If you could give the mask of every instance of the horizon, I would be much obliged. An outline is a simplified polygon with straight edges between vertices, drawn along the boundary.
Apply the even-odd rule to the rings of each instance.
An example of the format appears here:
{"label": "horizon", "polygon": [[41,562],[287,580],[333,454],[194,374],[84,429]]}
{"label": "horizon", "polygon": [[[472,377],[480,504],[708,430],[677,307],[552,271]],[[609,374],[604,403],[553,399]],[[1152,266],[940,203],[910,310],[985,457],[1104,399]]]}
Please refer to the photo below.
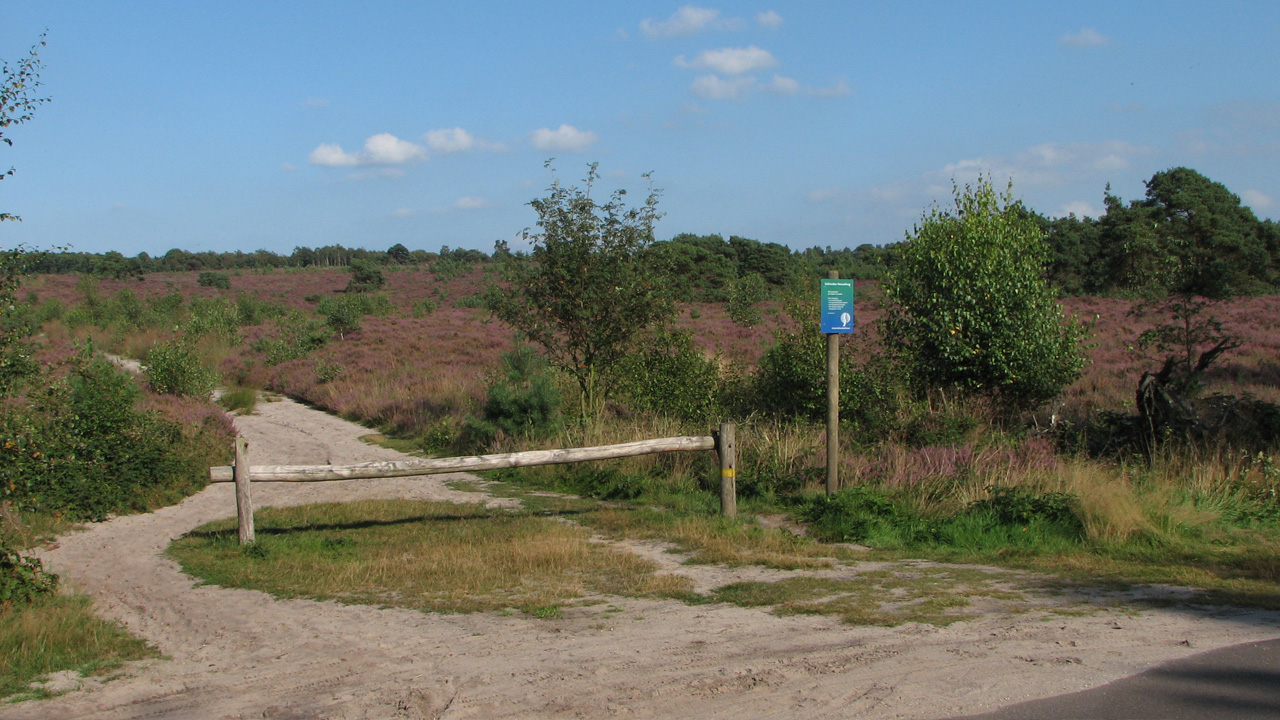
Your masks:
{"label": "horizon", "polygon": [[1101,215],[1105,186],[1127,202],[1144,196],[1143,182],[1159,171],[1185,165],[1224,185],[1260,218],[1273,218],[1280,195],[1280,91],[1259,86],[1280,39],[1280,6],[1244,2],[1207,7],[1191,3],[1078,4],[1055,8],[994,1],[978,5],[800,3],[610,6],[574,2],[547,8],[484,2],[441,8],[397,1],[370,8],[350,2],[107,5],[58,1],[11,7],[0,35],[0,56],[12,66],[48,29],[38,96],[51,98],[28,123],[7,128],[0,167],[17,171],[1,185],[0,210],[22,216],[22,223],[4,223],[2,245],[158,257],[171,250],[289,254],[295,246],[435,251],[442,246],[490,252],[498,239],[524,250],[519,233],[537,222],[529,202],[554,180],[579,186],[589,163],[600,162],[599,191],[630,190],[629,202],[643,202],[646,172],[663,191],[658,240],[682,233],[732,235],[789,246],[846,248],[900,242],[932,204],[949,205],[952,187],[988,174],[1032,209],[1049,217]]}

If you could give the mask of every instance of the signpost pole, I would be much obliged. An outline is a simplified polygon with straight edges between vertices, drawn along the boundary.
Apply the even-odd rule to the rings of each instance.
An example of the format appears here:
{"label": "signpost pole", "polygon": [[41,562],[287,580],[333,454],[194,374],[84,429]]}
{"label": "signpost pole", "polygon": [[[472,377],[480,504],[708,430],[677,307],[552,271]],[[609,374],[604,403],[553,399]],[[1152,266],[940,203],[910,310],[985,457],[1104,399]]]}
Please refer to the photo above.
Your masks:
{"label": "signpost pole", "polygon": [[[839,422],[839,333],[827,333],[827,458],[826,495],[832,495],[837,491],[839,484],[839,440],[838,436]],[[839,279],[839,272],[831,269],[828,273],[828,279]]]}

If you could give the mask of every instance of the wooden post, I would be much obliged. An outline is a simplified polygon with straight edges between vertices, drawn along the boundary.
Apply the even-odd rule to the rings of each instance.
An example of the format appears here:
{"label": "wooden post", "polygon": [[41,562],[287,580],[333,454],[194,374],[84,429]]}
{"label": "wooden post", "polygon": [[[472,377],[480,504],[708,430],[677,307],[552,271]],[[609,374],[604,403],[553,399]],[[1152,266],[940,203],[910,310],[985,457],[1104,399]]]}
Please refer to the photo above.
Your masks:
{"label": "wooden post", "polygon": [[247,545],[255,542],[255,534],[250,485],[250,467],[248,459],[248,444],[243,436],[236,436],[235,448],[234,483],[235,481],[239,545]]}
{"label": "wooden post", "polygon": [[[826,494],[831,496],[839,489],[839,441],[838,437],[839,417],[839,335],[835,333],[828,333],[827,338],[827,459]],[[828,279],[839,279],[839,271],[828,271]]]}
{"label": "wooden post", "polygon": [[720,490],[722,515],[732,518],[736,516],[736,448],[735,427],[734,423],[722,423],[716,438],[716,448],[719,456],[721,471]]}

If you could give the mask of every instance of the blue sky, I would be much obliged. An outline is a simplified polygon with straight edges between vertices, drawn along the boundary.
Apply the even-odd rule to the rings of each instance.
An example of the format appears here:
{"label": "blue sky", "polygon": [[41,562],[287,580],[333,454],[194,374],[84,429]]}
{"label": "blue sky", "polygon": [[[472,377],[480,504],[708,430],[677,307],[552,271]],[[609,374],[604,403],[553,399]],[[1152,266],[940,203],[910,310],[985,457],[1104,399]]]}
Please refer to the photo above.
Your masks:
{"label": "blue sky", "polygon": [[1280,2],[725,2],[698,4],[563,2],[67,2],[3,2],[0,58],[17,61],[47,27],[42,92],[52,98],[29,124],[8,128],[14,147],[0,146],[0,167],[18,170],[0,185],[0,209],[24,218],[0,227],[0,246],[67,247],[80,251],[273,250],[323,246],[492,249],[495,239],[513,241],[537,220],[528,203],[554,179],[543,163],[551,157],[562,182],[579,183],[589,162],[599,162],[601,191],[625,187],[639,203],[648,171],[663,191],[658,238],[682,232],[733,234],[800,247],[898,242],[933,202],[949,202],[952,184],[990,173],[1035,209],[1050,216],[1099,214],[1105,185],[1126,199],[1140,198],[1152,173],[1182,164],[1230,187],[1261,217],[1278,217],[1280,192]]}

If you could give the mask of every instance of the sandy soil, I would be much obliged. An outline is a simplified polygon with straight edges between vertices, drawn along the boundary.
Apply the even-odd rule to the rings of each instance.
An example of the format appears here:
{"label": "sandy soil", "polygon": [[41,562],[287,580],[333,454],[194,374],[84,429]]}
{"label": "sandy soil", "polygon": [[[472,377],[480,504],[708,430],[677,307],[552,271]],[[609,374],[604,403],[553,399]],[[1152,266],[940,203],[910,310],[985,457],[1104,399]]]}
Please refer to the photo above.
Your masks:
{"label": "sandy soil", "polygon": [[[1269,613],[1179,609],[1134,611],[1115,606],[1079,617],[1036,611],[1012,615],[995,613],[940,629],[915,624],[892,628],[852,627],[824,617],[776,617],[762,610],[625,599],[594,607],[570,608],[558,621],[492,614],[440,616],[409,611],[273,598],[259,592],[198,586],[162,554],[168,543],[203,522],[234,515],[233,487],[219,483],[179,504],[151,514],[117,518],[65,537],[39,554],[69,585],[93,597],[99,614],[121,622],[156,646],[167,658],[131,665],[123,677],[106,682],[82,681],[79,689],[49,700],[0,706],[0,719],[120,718],[607,718],[937,718],[989,710],[1006,704],[1090,687],[1141,671],[1155,663],[1240,642],[1280,637],[1280,616]],[[401,457],[356,439],[369,431],[286,400],[260,404],[257,414],[237,419],[256,464],[340,464]],[[378,481],[254,485],[255,506],[380,497],[486,502],[486,496],[447,489],[444,476]],[[652,545],[633,549],[662,562],[666,571],[689,574],[702,589],[767,571],[685,567]]]}

